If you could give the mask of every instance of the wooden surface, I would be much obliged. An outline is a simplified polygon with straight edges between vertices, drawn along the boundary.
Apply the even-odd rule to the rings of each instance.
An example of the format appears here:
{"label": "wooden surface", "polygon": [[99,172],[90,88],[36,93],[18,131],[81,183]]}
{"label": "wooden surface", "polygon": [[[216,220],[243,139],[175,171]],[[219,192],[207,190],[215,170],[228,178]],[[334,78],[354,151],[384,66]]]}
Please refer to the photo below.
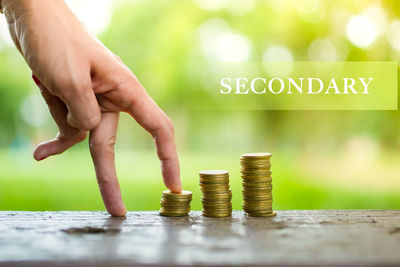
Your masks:
{"label": "wooden surface", "polygon": [[232,218],[222,219],[203,218],[200,212],[191,212],[190,216],[185,218],[160,217],[157,212],[129,212],[126,218],[112,218],[103,212],[22,212],[0,211],[0,265],[41,266],[48,266],[56,264],[60,266],[75,265],[95,266],[160,265],[201,265],[205,264],[220,265],[275,265],[319,265],[323,264],[336,265],[400,265],[400,211],[376,210],[312,210],[308,211],[278,211],[278,216],[271,218],[248,218],[238,211],[234,213]]}

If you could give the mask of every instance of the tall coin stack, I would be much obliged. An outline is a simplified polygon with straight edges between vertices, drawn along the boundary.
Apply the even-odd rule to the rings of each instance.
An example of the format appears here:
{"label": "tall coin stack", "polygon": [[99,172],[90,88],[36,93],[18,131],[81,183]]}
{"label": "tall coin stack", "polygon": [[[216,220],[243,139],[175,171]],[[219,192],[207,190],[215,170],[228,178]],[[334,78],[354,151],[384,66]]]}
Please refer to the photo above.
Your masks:
{"label": "tall coin stack", "polygon": [[186,216],[190,211],[191,206],[190,205],[192,198],[192,192],[183,190],[179,193],[173,193],[169,190],[165,190],[162,194],[162,198],[160,202],[161,206],[159,213],[160,215],[167,216]]}
{"label": "tall coin stack", "polygon": [[232,197],[232,194],[229,183],[229,172],[224,170],[208,170],[199,172],[200,180],[200,186],[203,193],[202,201],[203,211],[203,216],[211,217],[215,217],[219,218],[231,216],[232,212],[232,205],[231,201]]}
{"label": "tall coin stack", "polygon": [[250,153],[246,154],[243,154],[240,159],[242,168],[241,168],[243,200],[242,207],[245,212],[250,216],[260,217],[263,216],[275,216],[276,214],[272,208],[272,188],[271,165],[270,161],[271,153]]}

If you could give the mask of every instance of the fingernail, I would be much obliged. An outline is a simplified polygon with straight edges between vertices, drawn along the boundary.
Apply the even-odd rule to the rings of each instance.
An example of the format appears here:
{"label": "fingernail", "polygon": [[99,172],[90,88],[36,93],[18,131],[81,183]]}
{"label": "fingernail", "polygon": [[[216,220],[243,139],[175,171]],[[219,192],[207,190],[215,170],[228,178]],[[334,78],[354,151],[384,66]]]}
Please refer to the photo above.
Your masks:
{"label": "fingernail", "polygon": [[39,161],[43,160],[47,157],[41,157],[43,158],[39,158]]}
{"label": "fingernail", "polygon": [[37,77],[33,74],[32,73],[32,77],[36,85],[39,86],[40,84],[40,82]]}

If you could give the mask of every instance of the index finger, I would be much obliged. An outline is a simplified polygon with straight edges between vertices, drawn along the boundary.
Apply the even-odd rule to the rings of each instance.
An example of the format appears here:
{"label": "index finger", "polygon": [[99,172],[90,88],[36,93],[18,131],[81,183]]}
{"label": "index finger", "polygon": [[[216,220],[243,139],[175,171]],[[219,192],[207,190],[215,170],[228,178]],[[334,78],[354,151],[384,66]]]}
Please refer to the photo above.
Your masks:
{"label": "index finger", "polygon": [[130,86],[130,88],[124,88],[132,93],[131,96],[131,102],[126,111],[146,130],[151,134],[155,143],[157,151],[157,154],[161,164],[161,169],[164,182],[167,188],[174,192],[179,192],[182,190],[182,186],[180,178],[180,169],[174,134],[174,127],[171,120],[160,108],[153,100],[138,81],[135,81],[130,84],[126,84],[122,86]]}

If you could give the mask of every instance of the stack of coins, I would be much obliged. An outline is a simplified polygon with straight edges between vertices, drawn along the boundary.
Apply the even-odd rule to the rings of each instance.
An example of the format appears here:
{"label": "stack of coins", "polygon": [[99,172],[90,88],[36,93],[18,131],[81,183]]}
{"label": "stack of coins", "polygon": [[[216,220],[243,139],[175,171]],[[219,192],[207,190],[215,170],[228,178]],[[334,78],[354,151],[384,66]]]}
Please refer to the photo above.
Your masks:
{"label": "stack of coins", "polygon": [[159,213],[164,216],[186,216],[190,211],[191,206],[190,205],[192,198],[192,192],[183,190],[179,193],[172,193],[171,191],[167,190],[162,192],[162,198],[160,202],[161,206]]}
{"label": "stack of coins", "polygon": [[242,168],[241,168],[243,200],[242,207],[245,212],[250,216],[275,216],[276,214],[272,208],[272,188],[271,165],[270,161],[271,153],[249,153],[247,154],[243,154],[240,159]]}
{"label": "stack of coins", "polygon": [[224,170],[208,170],[199,172],[200,178],[200,186],[203,193],[202,201],[203,211],[202,210],[203,216],[212,217],[219,217],[217,218],[227,217],[231,216],[232,212],[232,205],[231,201],[232,197],[232,194],[229,183],[229,172]]}

